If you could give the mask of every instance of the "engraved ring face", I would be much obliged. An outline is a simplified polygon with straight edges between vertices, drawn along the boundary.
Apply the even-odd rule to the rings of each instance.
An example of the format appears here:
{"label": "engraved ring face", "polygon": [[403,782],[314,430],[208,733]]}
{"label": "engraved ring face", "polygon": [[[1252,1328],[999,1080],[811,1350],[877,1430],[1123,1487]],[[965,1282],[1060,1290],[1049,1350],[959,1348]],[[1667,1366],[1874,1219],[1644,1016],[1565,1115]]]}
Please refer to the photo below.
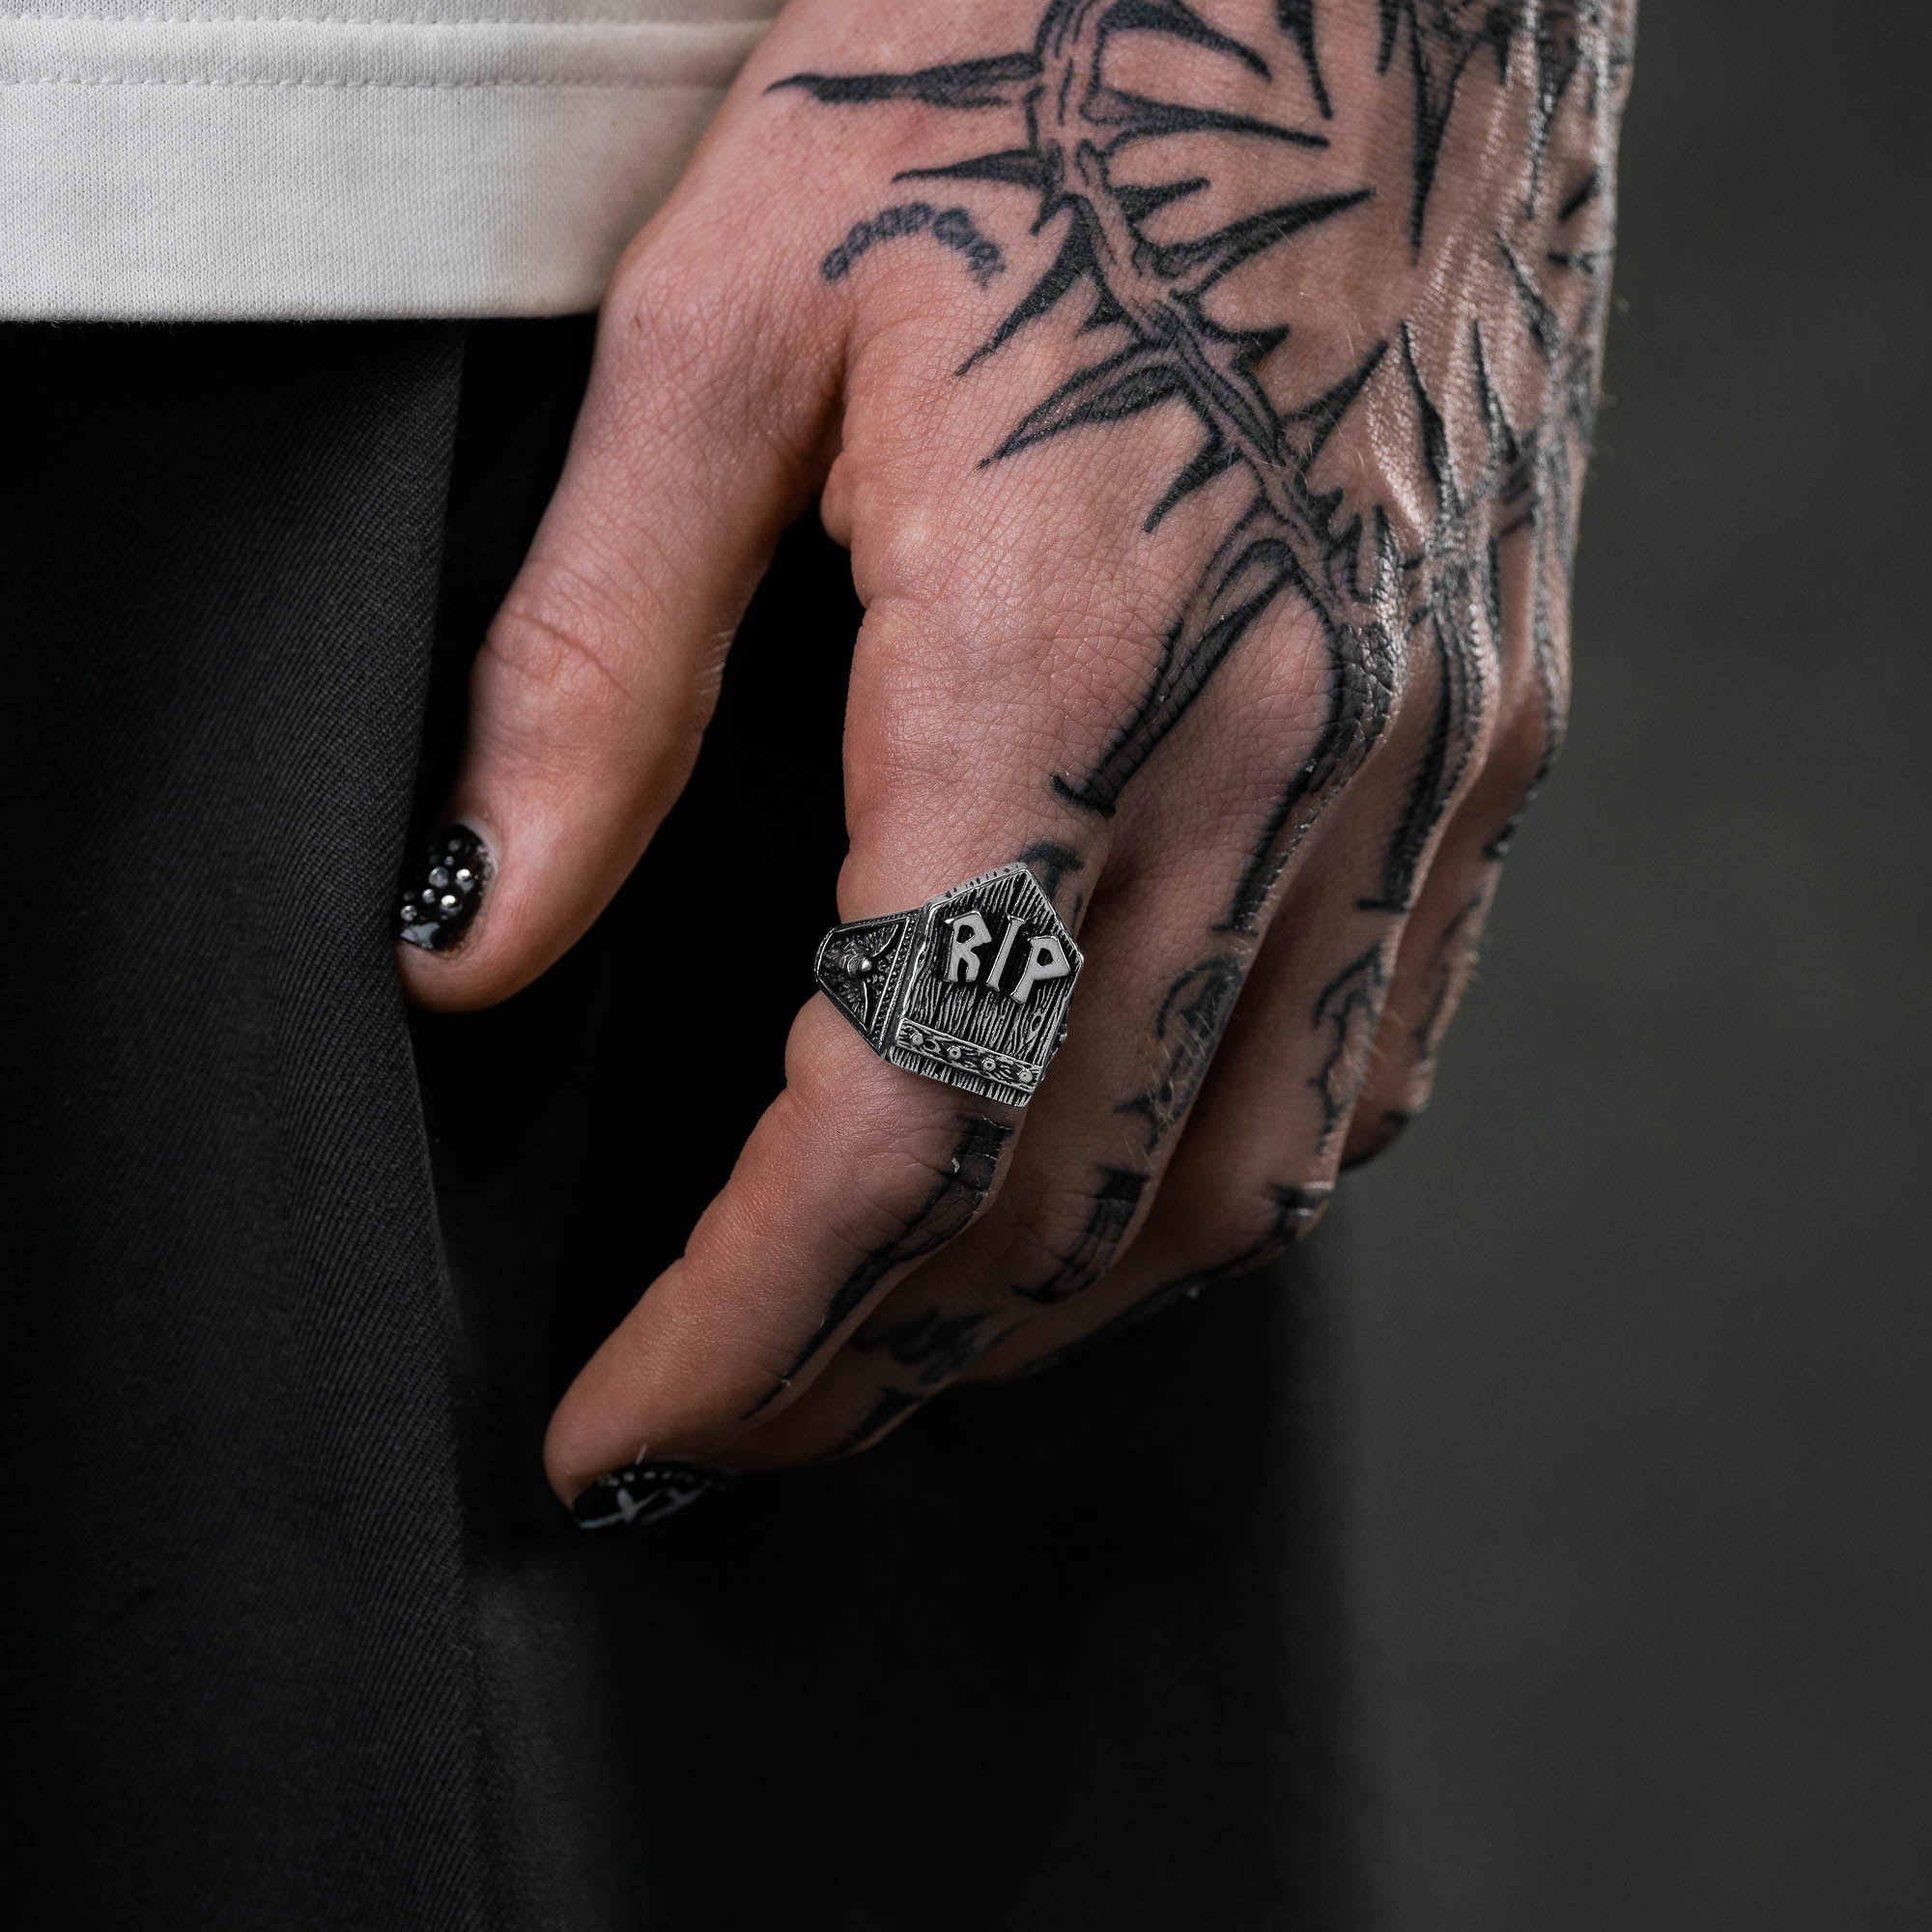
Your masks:
{"label": "engraved ring face", "polygon": [[817,983],[881,1056],[903,1068],[1020,1107],[1030,1100],[1064,1037],[1067,1009],[1083,954],[1029,867],[1018,862],[951,889],[911,912],[836,926],[819,945],[815,970]]}

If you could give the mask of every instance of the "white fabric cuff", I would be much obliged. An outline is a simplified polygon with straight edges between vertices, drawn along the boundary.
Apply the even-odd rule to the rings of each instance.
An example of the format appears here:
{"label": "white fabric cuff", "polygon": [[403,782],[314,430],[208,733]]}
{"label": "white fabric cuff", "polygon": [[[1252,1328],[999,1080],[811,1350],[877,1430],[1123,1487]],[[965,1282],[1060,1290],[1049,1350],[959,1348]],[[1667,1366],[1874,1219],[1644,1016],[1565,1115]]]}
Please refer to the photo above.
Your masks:
{"label": "white fabric cuff", "polygon": [[665,195],[765,23],[761,18],[548,22],[357,16],[348,0],[339,15],[207,18],[32,14],[0,16],[0,312],[15,319],[298,319],[555,313],[594,307],[620,248]]}

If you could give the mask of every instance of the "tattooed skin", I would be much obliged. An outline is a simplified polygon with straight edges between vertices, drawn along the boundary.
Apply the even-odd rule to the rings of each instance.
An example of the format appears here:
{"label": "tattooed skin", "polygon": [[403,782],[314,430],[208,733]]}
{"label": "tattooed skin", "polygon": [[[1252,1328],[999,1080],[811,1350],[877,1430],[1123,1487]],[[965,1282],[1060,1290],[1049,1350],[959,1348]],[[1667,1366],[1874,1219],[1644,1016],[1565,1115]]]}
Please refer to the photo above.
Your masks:
{"label": "tattooed skin", "polygon": [[1219,953],[1194,964],[1171,985],[1155,1017],[1154,1037],[1167,1049],[1167,1065],[1152,1087],[1122,1105],[1121,1112],[1140,1115],[1148,1122],[1147,1152],[1153,1153],[1187,1113],[1212,1060],[1245,976],[1245,962],[1235,953]]}
{"label": "tattooed skin", "polygon": [[887,1327],[856,1336],[851,1345],[856,1353],[880,1353],[902,1369],[912,1370],[911,1386],[886,1385],[879,1388],[869,1408],[825,1453],[822,1460],[837,1460],[859,1449],[913,1412],[1018,1330],[1018,1322],[994,1327],[992,1309],[952,1314],[932,1309]]}
{"label": "tattooed skin", "polygon": [[[1085,862],[1079,855],[1064,844],[1053,840],[1041,840],[1030,845],[1018,855],[1018,863],[1026,864],[1035,872],[1049,899],[1058,903],[1061,886],[1067,876],[1084,869]],[[1072,908],[1066,909],[1069,920],[1078,913],[1077,901]]]}
{"label": "tattooed skin", "polygon": [[1029,1285],[1015,1284],[1011,1292],[1020,1298],[1043,1305],[1054,1305],[1072,1298],[1098,1278],[1112,1261],[1132,1223],[1151,1178],[1144,1172],[1103,1166],[1091,1199],[1089,1216],[1078,1238],[1045,1281]]}
{"label": "tattooed skin", "polygon": [[[1194,494],[1238,472],[1247,494],[1165,631],[1143,693],[1087,771],[1054,780],[1065,799],[1104,814],[1235,650],[1290,597],[1317,619],[1330,668],[1326,721],[1271,807],[1229,900],[1224,926],[1247,934],[1323,804],[1361,764],[1383,731],[1400,673],[1419,650],[1436,672],[1430,741],[1366,907],[1406,910],[1421,856],[1474,752],[1488,667],[1499,658],[1504,546],[1527,547],[1536,660],[1552,756],[1564,700],[1549,617],[1567,596],[1575,492],[1592,428],[1609,227],[1604,180],[1629,45],[1623,14],[1602,0],[1377,0],[1373,99],[1331,88],[1323,49],[1333,12],[1309,0],[1276,0],[1275,21],[1296,71],[1305,117],[1278,119],[1203,99],[1154,99],[1109,79],[1117,42],[1160,36],[1222,66],[1247,101],[1259,81],[1285,88],[1262,48],[1224,32],[1180,0],[1049,0],[1032,44],[897,73],[796,74],[779,83],[838,107],[912,99],[998,130],[968,156],[903,169],[899,178],[980,184],[1027,198],[1036,228],[1059,236],[1052,263],[959,368],[964,378],[1062,302],[1085,301],[1096,354],[1023,412],[984,462],[1013,461],[1054,439],[1174,407],[1190,412],[1201,436],[1192,458],[1150,493],[1149,532]],[[1527,190],[1474,266],[1466,327],[1422,330],[1367,303],[1346,331],[1361,351],[1338,376],[1296,347],[1321,333],[1300,320],[1337,298],[1294,271],[1308,237],[1399,196],[1406,245],[1418,265],[1431,259],[1435,192],[1452,120],[1464,111],[1511,128],[1530,160]],[[1270,204],[1206,233],[1187,233],[1179,213],[1213,182],[1197,168],[1151,184],[1131,177],[1149,148],[1164,158],[1193,135],[1207,167],[1232,144],[1267,160],[1283,190]],[[1215,292],[1235,270],[1262,257],[1277,261],[1281,314],[1266,324],[1234,321]],[[1390,161],[1387,143],[1346,140],[1348,115],[1383,117],[1392,89],[1410,133],[1406,170]],[[1568,113],[1584,128],[1564,147],[1604,156],[1572,179],[1548,180],[1552,128]],[[1417,474],[1364,484],[1360,449],[1372,431],[1377,450],[1412,451]],[[1513,404],[1497,377],[1525,344],[1547,376],[1535,396]]]}
{"label": "tattooed skin", "polygon": [[1011,1331],[1011,1325],[992,1330],[993,1311],[985,1308],[953,1315],[936,1309],[924,1311],[898,1323],[855,1337],[852,1346],[857,1353],[880,1352],[896,1365],[913,1371],[913,1381],[923,1389],[934,1389],[963,1374]]}
{"label": "tattooed skin", "polygon": [[892,1238],[871,1249],[841,1281],[813,1331],[775,1385],[745,1414],[757,1415],[781,1393],[890,1272],[941,1249],[973,1220],[991,1194],[1002,1157],[1015,1131],[1011,1125],[978,1117],[960,1115],[961,1133],[946,1172],[938,1176],[931,1193]]}
{"label": "tattooed skin", "polygon": [[1349,1119],[1369,1074],[1377,1029],[1389,978],[1388,943],[1385,939],[1365,950],[1321,990],[1312,1012],[1312,1025],[1331,1031],[1330,1045],[1321,1066],[1311,1081],[1321,1099],[1322,1119],[1320,1146],[1325,1149]]}
{"label": "tattooed skin", "polygon": [[1275,1259],[1311,1230],[1333,1195],[1331,1184],[1277,1184],[1269,1190],[1270,1220],[1260,1236],[1250,1244],[1213,1264],[1162,1283],[1066,1347],[1002,1379],[1022,1379],[1050,1369],[1106,1340],[1133,1327],[1183,1299],[1199,1296],[1208,1287],[1238,1277]]}
{"label": "tattooed skin", "polygon": [[1492,892],[1488,883],[1467,898],[1443,931],[1435,948],[1428,970],[1429,999],[1422,1017],[1412,1030],[1411,1042],[1419,1070],[1431,1066],[1437,1055],[1452,1008],[1452,997],[1459,980],[1466,976],[1472,964],[1476,939]]}

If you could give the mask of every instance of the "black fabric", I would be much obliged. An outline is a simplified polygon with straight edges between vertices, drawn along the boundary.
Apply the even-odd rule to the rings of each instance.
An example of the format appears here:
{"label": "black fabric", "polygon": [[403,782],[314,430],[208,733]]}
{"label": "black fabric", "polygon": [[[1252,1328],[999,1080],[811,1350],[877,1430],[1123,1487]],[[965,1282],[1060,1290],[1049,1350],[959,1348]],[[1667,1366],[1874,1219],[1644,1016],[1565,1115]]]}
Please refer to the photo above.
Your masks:
{"label": "black fabric", "polygon": [[837,734],[854,609],[842,560],[813,529],[794,532],[748,622],[698,777],[649,859],[590,939],[543,982],[495,1013],[411,1023],[397,998],[385,921],[408,829],[435,805],[456,741],[467,658],[540,512],[582,382],[588,326],[571,323],[0,331],[15,397],[5,467],[8,625],[0,766],[6,842],[4,1268],[9,1314],[0,1515],[11,1563],[1,1663],[12,1890],[35,1927],[380,1928],[1065,1932],[1066,1927],[1357,1928],[1373,1921],[1375,1804],[1360,1743],[1343,1289],[1326,1231],[1293,1271],[1225,1289],[1046,1378],[946,1400],[880,1450],[846,1465],[756,1482],[639,1535],[579,1533],[542,1487],[539,1434],[568,1376],[677,1243],[771,1092],[841,853]]}

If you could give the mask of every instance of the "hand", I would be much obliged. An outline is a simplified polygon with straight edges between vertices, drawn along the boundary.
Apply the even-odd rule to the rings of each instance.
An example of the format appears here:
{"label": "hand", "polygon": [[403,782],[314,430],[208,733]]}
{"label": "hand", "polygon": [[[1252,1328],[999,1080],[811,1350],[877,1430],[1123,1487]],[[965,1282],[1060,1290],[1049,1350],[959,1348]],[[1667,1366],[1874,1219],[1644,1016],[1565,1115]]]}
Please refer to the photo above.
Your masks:
{"label": "hand", "polygon": [[849,691],[841,921],[893,913],[1018,857],[1030,862],[1086,952],[1066,1045],[1025,1116],[886,1065],[822,997],[798,1017],[779,1095],[688,1243],[566,1394],[546,1452],[560,1495],[640,1457],[759,1469],[863,1448],[955,1378],[1004,1377],[1274,1254],[1318,1218],[1340,1166],[1378,1150],[1423,1102],[1517,816],[1558,747],[1568,691],[1568,582],[1607,292],[1615,142],[1632,26],[1620,0],[1002,0],[966,10],[903,0],[796,0],[763,43],[670,200],[615,273],[566,474],[475,668],[469,743],[450,811],[480,834],[491,884],[461,946],[402,953],[412,996],[444,1009],[497,1002],[541,973],[585,930],[634,864],[691,770],[733,630],[781,527],[818,494],[866,608]]}

